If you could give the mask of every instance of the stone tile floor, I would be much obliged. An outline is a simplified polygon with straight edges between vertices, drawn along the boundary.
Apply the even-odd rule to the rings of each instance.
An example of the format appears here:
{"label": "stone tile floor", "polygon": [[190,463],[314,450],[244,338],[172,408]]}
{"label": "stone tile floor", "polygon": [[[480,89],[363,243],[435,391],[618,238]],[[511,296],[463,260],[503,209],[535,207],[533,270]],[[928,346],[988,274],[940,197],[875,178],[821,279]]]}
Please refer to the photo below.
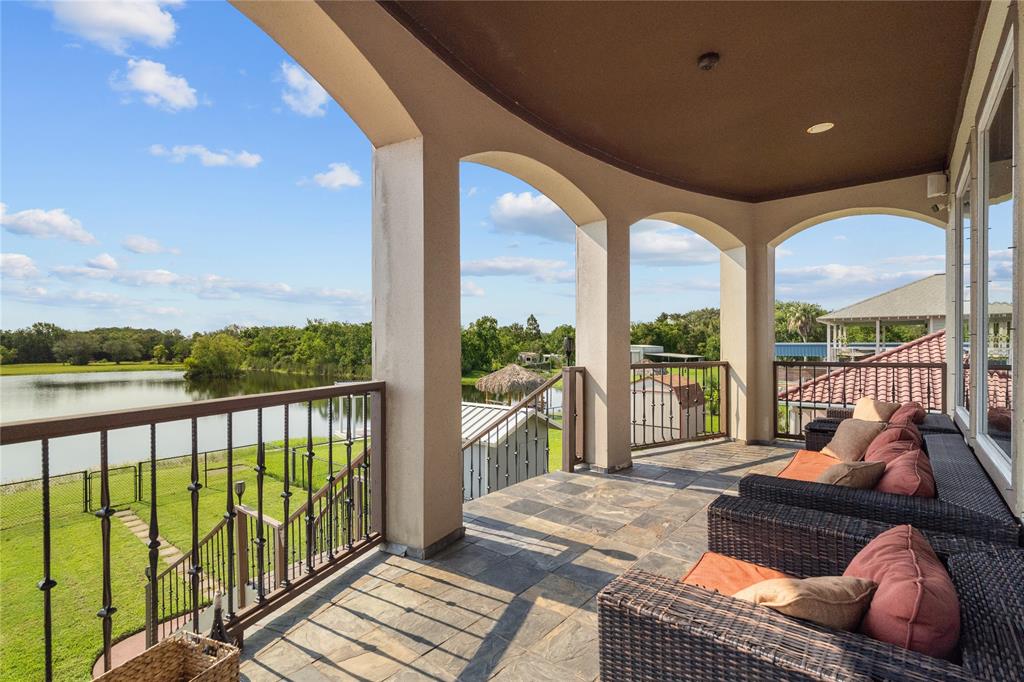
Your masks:
{"label": "stone tile floor", "polygon": [[706,506],[721,493],[733,491],[741,476],[749,472],[777,473],[793,449],[718,443],[634,454],[634,467],[615,475],[552,472],[465,504],[465,538],[427,562],[373,552],[292,605],[247,632],[240,671],[247,680],[410,680],[596,680],[598,673],[596,593],[617,575],[634,566],[666,576],[680,577],[706,549]]}

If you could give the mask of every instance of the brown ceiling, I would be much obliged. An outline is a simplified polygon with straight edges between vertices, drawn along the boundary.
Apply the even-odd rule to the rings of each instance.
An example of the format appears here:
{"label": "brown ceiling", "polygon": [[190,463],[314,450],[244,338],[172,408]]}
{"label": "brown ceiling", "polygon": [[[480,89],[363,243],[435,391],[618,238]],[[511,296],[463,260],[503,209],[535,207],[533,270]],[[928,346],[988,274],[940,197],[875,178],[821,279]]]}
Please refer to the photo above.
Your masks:
{"label": "brown ceiling", "polygon": [[[723,197],[759,201],[943,169],[958,116],[963,79],[972,56],[979,2],[531,2],[381,2],[403,25],[468,80],[507,109],[559,139],[599,159],[662,182]],[[708,72],[697,69],[697,57],[708,50],[721,53],[719,66]],[[825,120],[836,124],[832,132],[809,136],[805,128]]]}

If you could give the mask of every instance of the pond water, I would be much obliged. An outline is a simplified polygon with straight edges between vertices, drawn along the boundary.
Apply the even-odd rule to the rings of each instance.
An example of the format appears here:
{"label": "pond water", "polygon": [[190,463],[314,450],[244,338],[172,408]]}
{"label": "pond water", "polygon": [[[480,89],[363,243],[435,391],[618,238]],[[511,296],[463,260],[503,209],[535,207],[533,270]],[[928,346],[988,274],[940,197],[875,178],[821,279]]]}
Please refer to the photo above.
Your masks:
{"label": "pond water", "polygon": [[[273,372],[248,372],[237,379],[198,382],[185,380],[181,371],[144,371],[140,372],[96,372],[0,377],[0,421],[6,422],[128,409],[225,397],[312,387],[331,383],[324,377]],[[53,439],[50,444],[51,474],[71,473],[99,466],[99,434]],[[362,400],[335,399],[333,410],[334,419],[329,428],[327,401],[317,401],[313,411],[313,436],[321,439],[332,432],[337,436],[347,431],[350,412],[352,434],[360,434],[364,424]],[[24,443],[0,448],[0,481],[4,482],[39,477],[41,468],[39,443]],[[149,457],[149,427],[113,430],[108,437],[109,465],[135,462]],[[191,453],[191,429],[187,421],[157,425],[157,457],[162,458]],[[226,416],[215,416],[198,419],[198,443],[200,451],[212,451],[227,447]],[[235,446],[251,445],[257,441],[256,415],[255,411],[235,414],[232,426],[232,441]],[[283,439],[283,408],[264,409],[264,441]],[[293,406],[290,410],[290,439],[305,438],[307,430],[305,407]],[[474,402],[495,401],[501,396],[484,395],[471,386],[462,386],[463,400]]]}

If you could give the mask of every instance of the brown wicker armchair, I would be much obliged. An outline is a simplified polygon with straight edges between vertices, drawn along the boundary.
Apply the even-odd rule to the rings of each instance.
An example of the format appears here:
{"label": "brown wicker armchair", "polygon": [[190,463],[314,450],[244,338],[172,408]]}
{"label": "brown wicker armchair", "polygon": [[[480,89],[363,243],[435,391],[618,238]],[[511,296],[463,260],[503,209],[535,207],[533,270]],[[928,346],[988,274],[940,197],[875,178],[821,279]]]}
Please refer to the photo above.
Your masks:
{"label": "brown wicker armchair", "polygon": [[[631,571],[610,583],[598,596],[601,676],[603,680],[907,680],[923,682],[937,680],[1019,680],[1024,664],[1024,552],[967,539],[929,534],[931,544],[946,561],[961,601],[961,664],[951,663],[880,642],[857,633],[831,630],[782,615],[766,608],[641,571]],[[808,510],[787,510],[753,500],[723,497],[709,508],[709,549],[801,576],[841,574],[852,555],[887,525]]]}
{"label": "brown wicker armchair", "polygon": [[918,528],[968,536],[995,542],[1017,545],[1021,540],[1021,528],[981,465],[959,435],[927,434],[925,441],[938,492],[937,498],[908,496],[751,474],[743,477],[738,486],[741,496],[785,505],[819,510],[874,520],[894,525],[908,523]]}

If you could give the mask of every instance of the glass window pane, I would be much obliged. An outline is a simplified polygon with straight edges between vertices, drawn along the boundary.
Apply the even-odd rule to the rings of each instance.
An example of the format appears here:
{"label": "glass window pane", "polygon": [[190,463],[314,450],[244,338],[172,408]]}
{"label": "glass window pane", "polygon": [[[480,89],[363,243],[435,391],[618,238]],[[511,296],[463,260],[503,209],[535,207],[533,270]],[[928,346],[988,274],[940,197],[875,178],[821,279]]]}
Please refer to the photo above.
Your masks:
{"label": "glass window pane", "polygon": [[960,266],[961,270],[960,331],[959,341],[961,345],[962,369],[957,390],[957,404],[970,411],[969,382],[969,375],[970,331],[969,326],[970,306],[971,270],[970,266],[971,254],[971,192],[968,188],[963,194],[960,200],[960,243],[961,253]]}
{"label": "glass window pane", "polygon": [[1011,435],[1012,411],[1012,371],[1010,350],[1014,325],[1012,317],[1014,269],[1013,265],[1014,243],[1013,215],[1014,211],[1013,180],[1013,90],[1008,86],[1003,93],[985,138],[987,155],[986,178],[987,195],[986,208],[987,225],[986,254],[985,357],[987,364],[983,397],[986,403],[982,427],[1009,458],[1012,451]]}

